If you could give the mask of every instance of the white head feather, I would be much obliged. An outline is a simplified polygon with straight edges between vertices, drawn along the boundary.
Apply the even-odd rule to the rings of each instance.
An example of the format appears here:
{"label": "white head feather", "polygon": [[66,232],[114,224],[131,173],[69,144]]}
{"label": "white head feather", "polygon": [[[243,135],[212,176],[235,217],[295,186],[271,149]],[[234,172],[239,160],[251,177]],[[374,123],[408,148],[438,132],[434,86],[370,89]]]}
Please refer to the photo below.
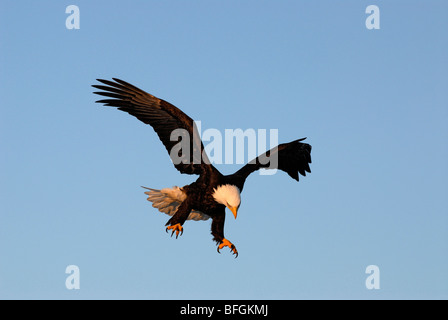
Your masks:
{"label": "white head feather", "polygon": [[227,184],[225,185],[221,185],[214,189],[213,198],[214,196],[215,201],[226,206],[230,206],[233,207],[238,208],[241,202],[240,193],[240,192],[239,188],[233,185]]}

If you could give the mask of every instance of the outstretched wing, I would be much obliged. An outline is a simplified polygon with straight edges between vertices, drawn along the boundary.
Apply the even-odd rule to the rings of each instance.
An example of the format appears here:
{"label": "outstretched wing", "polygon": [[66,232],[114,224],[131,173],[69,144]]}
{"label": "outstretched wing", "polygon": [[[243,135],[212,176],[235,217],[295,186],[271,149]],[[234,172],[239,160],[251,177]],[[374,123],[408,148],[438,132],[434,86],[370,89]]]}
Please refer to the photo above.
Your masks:
{"label": "outstretched wing", "polygon": [[302,176],[306,176],[306,172],[311,173],[309,165],[311,162],[311,145],[300,142],[307,138],[303,138],[287,143],[281,144],[254,159],[239,170],[232,176],[235,184],[241,189],[243,188],[245,180],[251,173],[260,169],[260,168],[279,169],[287,173],[291,177],[299,182],[299,172]]}
{"label": "outstretched wing", "polygon": [[132,115],[141,121],[152,126],[167,150],[175,166],[181,173],[192,174],[201,174],[206,167],[210,169],[211,165],[206,154],[195,125],[192,119],[175,106],[144,91],[120,79],[113,78],[114,81],[96,79],[104,85],[91,85],[94,87],[103,91],[93,93],[108,97],[108,99],[98,100],[97,103],[102,103],[106,106],[110,106],[115,107]]}

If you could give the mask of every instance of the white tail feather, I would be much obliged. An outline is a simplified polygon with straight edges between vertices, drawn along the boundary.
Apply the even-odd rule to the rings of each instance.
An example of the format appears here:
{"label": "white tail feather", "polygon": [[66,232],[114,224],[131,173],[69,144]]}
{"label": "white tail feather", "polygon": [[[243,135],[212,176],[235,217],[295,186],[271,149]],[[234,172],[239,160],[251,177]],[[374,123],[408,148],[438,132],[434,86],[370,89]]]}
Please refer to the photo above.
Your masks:
{"label": "white tail feather", "polygon": [[[176,186],[172,188],[165,188],[161,190],[143,187],[144,188],[150,190],[144,193],[148,195],[147,200],[151,202],[153,207],[158,209],[159,211],[168,215],[172,216],[176,213],[178,208],[182,202],[186,199],[186,195],[181,188]],[[196,210],[192,210],[188,216],[187,220],[206,220],[210,218],[209,216],[201,212]]]}

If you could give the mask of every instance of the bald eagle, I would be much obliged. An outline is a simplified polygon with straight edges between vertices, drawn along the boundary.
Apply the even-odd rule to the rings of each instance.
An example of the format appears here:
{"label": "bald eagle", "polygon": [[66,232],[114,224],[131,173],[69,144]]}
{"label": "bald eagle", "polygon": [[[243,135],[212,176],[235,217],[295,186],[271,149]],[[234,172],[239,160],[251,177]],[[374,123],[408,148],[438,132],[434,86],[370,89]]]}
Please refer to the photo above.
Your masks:
{"label": "bald eagle", "polygon": [[153,128],[169,153],[175,167],[179,171],[184,174],[199,175],[196,181],[186,186],[160,189],[147,188],[147,199],[152,202],[152,206],[171,217],[166,224],[166,232],[171,231],[171,237],[176,232],[176,238],[183,233],[183,225],[186,220],[203,220],[212,219],[211,232],[213,239],[217,244],[217,252],[224,247],[229,247],[231,251],[237,258],[238,252],[235,246],[224,235],[225,211],[226,206],[232,213],[236,219],[241,202],[241,195],[247,176],[261,168],[273,168],[270,159],[276,159],[274,168],[282,170],[295,180],[299,181],[299,173],[304,176],[310,171],[311,155],[311,145],[302,142],[305,138],[282,144],[255,158],[232,175],[223,175],[211,164],[207,156],[202,143],[198,137],[189,140],[190,152],[171,152],[180,139],[172,139],[171,135],[174,130],[181,129],[191,137],[199,136],[193,120],[178,108],[168,102],[158,98],[120,79],[113,78],[114,81],[97,79],[102,85],[97,84],[92,86],[97,89],[102,90],[94,93],[108,98],[96,101],[107,106],[115,107],[130,114]]}

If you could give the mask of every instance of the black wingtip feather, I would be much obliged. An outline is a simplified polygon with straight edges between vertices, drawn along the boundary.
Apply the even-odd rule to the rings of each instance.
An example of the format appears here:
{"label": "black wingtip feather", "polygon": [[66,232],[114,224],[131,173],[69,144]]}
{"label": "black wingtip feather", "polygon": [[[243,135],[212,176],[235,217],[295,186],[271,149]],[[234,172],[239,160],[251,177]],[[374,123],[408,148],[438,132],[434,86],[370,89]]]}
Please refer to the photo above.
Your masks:
{"label": "black wingtip feather", "polygon": [[296,172],[292,173],[288,172],[288,175],[295,180],[299,182],[299,177],[298,172]]}

